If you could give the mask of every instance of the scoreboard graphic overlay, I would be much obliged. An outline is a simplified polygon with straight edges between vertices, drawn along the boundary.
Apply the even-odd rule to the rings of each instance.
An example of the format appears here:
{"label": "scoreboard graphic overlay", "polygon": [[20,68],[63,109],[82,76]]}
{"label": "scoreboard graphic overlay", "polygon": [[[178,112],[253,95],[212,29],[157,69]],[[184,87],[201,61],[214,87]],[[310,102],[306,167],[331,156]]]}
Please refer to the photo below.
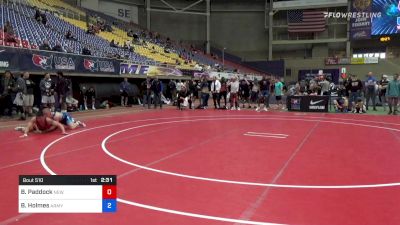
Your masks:
{"label": "scoreboard graphic overlay", "polygon": [[117,183],[115,175],[19,175],[19,200],[18,207],[20,213],[109,213],[116,212],[117,205]]}

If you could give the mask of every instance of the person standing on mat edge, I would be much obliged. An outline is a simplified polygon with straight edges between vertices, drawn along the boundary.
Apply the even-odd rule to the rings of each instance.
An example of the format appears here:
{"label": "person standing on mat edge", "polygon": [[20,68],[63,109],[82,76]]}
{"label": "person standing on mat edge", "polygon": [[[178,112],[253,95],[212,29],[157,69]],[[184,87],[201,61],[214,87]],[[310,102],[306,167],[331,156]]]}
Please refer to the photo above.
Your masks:
{"label": "person standing on mat edge", "polygon": [[367,76],[367,78],[365,82],[365,91],[366,105],[366,109],[368,110],[369,101],[371,98],[372,102],[373,110],[376,111],[376,99],[377,85],[377,81],[372,72],[369,72]]}
{"label": "person standing on mat edge", "polygon": [[357,76],[353,74],[352,73],[351,77],[348,82],[347,88],[349,91],[349,96],[350,110],[352,110],[355,106],[359,97],[361,97],[361,92],[363,88],[363,85],[361,80],[357,78]]}
{"label": "person standing on mat edge", "polygon": [[63,73],[64,72],[58,71],[57,74],[57,81],[55,87],[55,91],[57,95],[57,100],[56,109],[62,111],[62,112],[67,111],[66,101],[66,97],[68,89],[68,85]]}
{"label": "person standing on mat edge", "polygon": [[240,109],[238,101],[239,85],[240,87],[239,81],[237,75],[233,76],[231,81],[228,84],[228,85],[230,88],[230,94],[231,110],[240,110]]}
{"label": "person standing on mat edge", "polygon": [[93,86],[92,86],[85,92],[84,97],[84,104],[85,110],[88,110],[87,104],[88,106],[88,100],[92,101],[91,102],[92,107],[91,108],[92,110],[96,110],[95,105],[95,98],[96,94],[95,90]]}
{"label": "person standing on mat edge", "polygon": [[280,80],[280,78],[276,78],[275,83],[275,85],[274,92],[277,104],[277,109],[284,109],[284,106],[282,102],[283,88],[283,84]]}
{"label": "person standing on mat edge", "polygon": [[147,106],[146,105],[147,103],[148,109],[150,109],[151,101],[151,89],[152,83],[149,77],[147,77],[145,81],[142,82],[142,88],[144,93],[143,94],[143,107]]}
{"label": "person standing on mat edge", "polygon": [[209,84],[207,80],[207,77],[203,76],[201,82],[199,86],[200,87],[201,95],[201,104],[199,108],[206,109],[207,109],[208,105],[209,96],[210,90]]}
{"label": "person standing on mat edge", "polygon": [[399,78],[400,80],[399,74],[395,74],[392,81],[389,82],[387,87],[386,94],[388,98],[389,107],[389,111],[388,113],[389,115],[393,113],[393,115],[397,115],[398,113],[398,104],[400,96],[400,83]]}
{"label": "person standing on mat edge", "polygon": [[218,80],[216,76],[213,77],[213,82],[211,84],[211,91],[213,99],[213,101],[215,109],[219,109],[220,107],[220,94],[221,84],[219,80]]}
{"label": "person standing on mat edge", "polygon": [[247,77],[246,73],[241,81],[240,79],[239,94],[240,92],[240,99],[242,103],[242,108],[245,108],[245,103],[249,104],[248,105],[248,108],[251,108],[249,100],[250,94],[250,83],[247,78]]}
{"label": "person standing on mat edge", "polygon": [[260,111],[260,104],[263,99],[264,103],[264,111],[268,111],[269,103],[269,96],[270,84],[271,86],[269,79],[267,79],[266,75],[264,75],[262,80],[259,83],[259,85],[260,93],[258,101],[258,106],[256,109],[257,113],[258,112]]}
{"label": "person standing on mat edge", "polygon": [[45,73],[45,77],[41,80],[40,85],[41,94],[42,98],[41,101],[44,108],[50,108],[53,112],[54,110],[54,106],[55,102],[54,91],[55,85],[50,76],[50,73]]}
{"label": "person standing on mat edge", "polygon": [[161,92],[162,94],[162,85],[161,81],[159,81],[158,77],[155,77],[153,81],[152,80],[151,88],[153,92],[154,96],[154,100],[153,98],[154,104],[154,108],[156,109],[158,104],[160,105],[160,109],[162,109]]}
{"label": "person standing on mat edge", "polygon": [[121,106],[123,107],[127,107],[128,105],[128,94],[130,86],[130,83],[128,82],[128,78],[124,78],[124,79],[120,84],[120,90],[121,102]]}
{"label": "person standing on mat edge", "polygon": [[388,76],[384,74],[383,73],[382,78],[379,82],[379,98],[384,110],[385,112],[386,110],[386,106],[387,102],[386,93],[387,87],[389,82],[388,77]]}

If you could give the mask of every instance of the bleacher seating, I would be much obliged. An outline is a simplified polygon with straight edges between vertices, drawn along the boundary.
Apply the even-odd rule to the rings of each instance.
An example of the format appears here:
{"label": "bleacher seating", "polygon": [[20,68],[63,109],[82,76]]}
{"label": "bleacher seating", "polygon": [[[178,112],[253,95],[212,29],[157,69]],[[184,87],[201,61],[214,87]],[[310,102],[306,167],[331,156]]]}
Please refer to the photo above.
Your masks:
{"label": "bleacher seating", "polygon": [[[166,52],[166,46],[164,42],[149,37],[147,32],[119,20],[117,24],[113,23],[116,19],[100,13],[95,15],[105,20],[107,24],[112,25],[112,32],[102,31],[95,35],[86,33],[88,22],[63,16],[59,10],[60,8],[74,12],[84,18],[86,13],[92,16],[93,12],[88,13],[84,10],[70,5],[60,0],[29,0],[22,4],[19,2],[15,3],[3,2],[0,13],[2,18],[0,25],[3,27],[6,21],[10,21],[14,29],[16,37],[17,43],[9,43],[3,41],[3,33],[0,34],[1,45],[36,49],[42,44],[44,40],[48,40],[51,47],[59,43],[65,48],[66,47],[71,50],[73,54],[80,54],[85,45],[90,48],[93,56],[108,57],[118,55],[136,63],[153,65],[158,64],[171,64],[183,69],[193,69],[196,64],[212,66],[221,62],[203,54],[194,54],[189,50],[174,43]],[[34,19],[35,9],[37,7],[44,11],[48,21],[46,26]],[[132,43],[132,37],[128,37],[126,29],[131,29],[138,34],[143,34],[139,43]],[[127,49],[122,48],[127,41],[131,42],[134,49],[133,53]],[[70,30],[77,40],[66,40],[65,33]],[[119,48],[109,46],[112,40],[119,44]]]}

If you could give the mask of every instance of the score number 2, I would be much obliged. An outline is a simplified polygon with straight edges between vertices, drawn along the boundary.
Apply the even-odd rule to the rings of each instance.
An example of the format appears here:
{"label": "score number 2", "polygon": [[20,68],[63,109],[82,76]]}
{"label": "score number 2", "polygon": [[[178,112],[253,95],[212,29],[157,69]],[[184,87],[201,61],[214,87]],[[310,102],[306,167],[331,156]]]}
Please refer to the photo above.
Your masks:
{"label": "score number 2", "polygon": [[117,195],[116,185],[104,185],[103,184],[102,189],[103,205],[102,203],[103,212],[116,212],[116,193]]}

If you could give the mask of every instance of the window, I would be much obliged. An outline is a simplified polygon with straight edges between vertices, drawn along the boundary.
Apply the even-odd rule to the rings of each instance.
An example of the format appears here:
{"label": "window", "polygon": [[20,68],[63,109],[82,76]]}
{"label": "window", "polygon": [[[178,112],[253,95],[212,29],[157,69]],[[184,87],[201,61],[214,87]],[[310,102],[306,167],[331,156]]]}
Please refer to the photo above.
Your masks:
{"label": "window", "polygon": [[375,57],[383,59],[386,58],[386,53],[384,52],[376,52],[372,53],[356,53],[351,56],[354,58],[364,58]]}

